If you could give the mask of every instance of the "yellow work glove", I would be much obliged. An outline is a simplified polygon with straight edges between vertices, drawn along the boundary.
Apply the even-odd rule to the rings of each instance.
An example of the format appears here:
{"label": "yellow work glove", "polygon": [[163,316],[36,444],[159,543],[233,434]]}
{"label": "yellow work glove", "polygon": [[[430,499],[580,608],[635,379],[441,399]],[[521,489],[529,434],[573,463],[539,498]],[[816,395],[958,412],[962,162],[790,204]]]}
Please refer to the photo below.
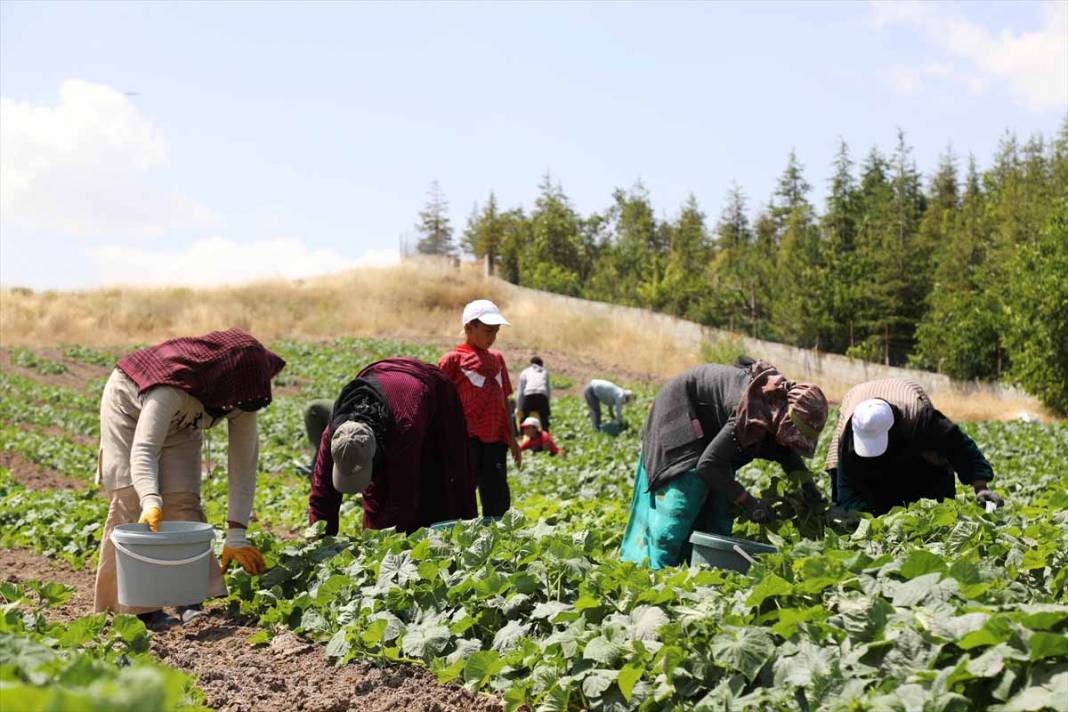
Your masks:
{"label": "yellow work glove", "polygon": [[140,518],[138,521],[139,524],[147,524],[152,532],[159,532],[161,519],[161,507],[156,505],[148,505],[143,507]]}
{"label": "yellow work glove", "polygon": [[224,573],[232,561],[236,561],[249,575],[259,575],[267,569],[263,555],[248,541],[245,528],[230,527],[227,532],[222,555],[222,566]]}

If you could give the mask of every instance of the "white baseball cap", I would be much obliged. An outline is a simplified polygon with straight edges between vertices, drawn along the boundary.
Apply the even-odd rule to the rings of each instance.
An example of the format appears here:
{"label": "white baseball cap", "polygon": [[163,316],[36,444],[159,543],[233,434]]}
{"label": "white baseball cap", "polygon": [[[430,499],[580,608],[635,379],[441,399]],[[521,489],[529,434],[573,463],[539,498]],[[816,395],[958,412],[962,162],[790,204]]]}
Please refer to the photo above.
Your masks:
{"label": "white baseball cap", "polygon": [[541,429],[541,425],[540,420],[534,416],[530,416],[525,419],[521,422],[521,427],[534,427],[539,430]]}
{"label": "white baseball cap", "polygon": [[861,402],[854,411],[851,420],[851,424],[855,451],[860,457],[869,458],[877,457],[885,453],[888,445],[888,434],[894,423],[893,411],[888,403],[881,399],[873,398]]}
{"label": "white baseball cap", "polygon": [[480,299],[471,302],[466,305],[463,312],[462,322],[462,326],[465,326],[472,321],[477,320],[484,324],[491,325],[510,325],[510,322],[505,319],[496,305],[491,301],[484,299]]}

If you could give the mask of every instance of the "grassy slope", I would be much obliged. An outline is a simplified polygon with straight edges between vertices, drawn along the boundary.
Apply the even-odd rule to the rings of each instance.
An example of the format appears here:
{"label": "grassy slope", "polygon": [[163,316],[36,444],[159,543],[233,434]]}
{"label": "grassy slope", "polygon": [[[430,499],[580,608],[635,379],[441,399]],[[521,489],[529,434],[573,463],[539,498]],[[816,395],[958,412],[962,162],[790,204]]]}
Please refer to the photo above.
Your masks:
{"label": "grassy slope", "polygon": [[[290,338],[316,340],[347,336],[385,337],[430,343],[440,347],[458,340],[459,316],[465,303],[479,297],[496,301],[514,325],[503,333],[498,347],[513,350],[512,370],[521,366],[518,357],[531,351],[548,352],[583,365],[572,370],[583,376],[590,373],[623,380],[661,380],[702,361],[696,349],[680,346],[660,329],[623,320],[608,321],[581,311],[550,307],[536,295],[516,295],[507,291],[498,280],[484,279],[472,265],[457,270],[446,263],[409,261],[395,268],[362,270],[306,280],[270,281],[208,289],[168,288],[109,288],[77,292],[32,292],[20,289],[4,290],[0,303],[0,345],[7,347],[26,345],[85,344],[113,346],[155,342],[180,334],[192,334],[234,326],[245,328],[267,342]],[[1023,410],[1042,412],[1035,401],[1009,404],[984,397],[937,394],[935,404],[952,417],[967,419],[997,419]],[[843,395],[837,387],[827,390],[833,400]]]}

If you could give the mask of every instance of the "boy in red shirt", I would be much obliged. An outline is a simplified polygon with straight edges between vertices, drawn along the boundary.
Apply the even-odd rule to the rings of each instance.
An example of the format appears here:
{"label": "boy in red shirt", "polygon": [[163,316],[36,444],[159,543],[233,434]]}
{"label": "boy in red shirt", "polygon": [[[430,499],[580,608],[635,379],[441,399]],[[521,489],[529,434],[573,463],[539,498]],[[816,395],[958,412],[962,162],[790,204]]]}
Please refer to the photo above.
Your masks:
{"label": "boy in red shirt", "polygon": [[564,455],[563,451],[557,446],[548,432],[541,429],[541,424],[537,417],[529,416],[522,423],[522,431],[524,436],[519,446],[520,451],[529,449],[535,452],[546,450],[552,455]]}
{"label": "boy in red shirt", "polygon": [[471,451],[483,516],[501,516],[510,508],[510,493],[507,480],[506,459],[509,449],[517,468],[521,466],[521,453],[514,437],[507,407],[507,398],[513,392],[503,355],[490,348],[495,341],[500,326],[510,324],[490,300],[474,300],[465,307],[462,320],[466,341],[444,355],[437,364],[456,386],[466,418]]}

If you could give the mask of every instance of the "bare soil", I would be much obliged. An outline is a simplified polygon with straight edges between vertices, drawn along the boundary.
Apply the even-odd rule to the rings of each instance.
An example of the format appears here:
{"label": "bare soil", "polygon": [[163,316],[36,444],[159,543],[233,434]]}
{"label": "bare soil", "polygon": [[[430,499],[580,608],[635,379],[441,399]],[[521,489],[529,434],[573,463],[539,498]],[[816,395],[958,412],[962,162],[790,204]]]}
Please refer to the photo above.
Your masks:
{"label": "bare soil", "polygon": [[0,550],[0,576],[4,581],[23,582],[30,581],[55,582],[71,586],[75,589],[74,594],[64,605],[48,610],[49,618],[65,622],[93,613],[94,572],[87,569],[73,569],[61,561],[54,560],[24,549]]}
{"label": "bare soil", "polygon": [[33,369],[15,365],[11,360],[9,350],[5,348],[0,348],[0,370],[7,371],[49,385],[68,387],[81,391],[94,379],[107,376],[111,369],[90,364],[65,357],[61,349],[51,348],[41,348],[31,349],[38,355],[63,364],[67,369],[66,373],[56,374],[45,374]]}
{"label": "bare soil", "polygon": [[0,468],[8,469],[16,480],[23,485],[31,489],[41,490],[50,489],[80,489],[86,487],[87,482],[61,474],[37,464],[30,462],[18,453],[6,451],[0,451]]}
{"label": "bare soil", "polygon": [[[429,671],[412,665],[376,665],[360,661],[337,668],[326,659],[322,646],[302,639],[288,631],[276,635],[269,645],[253,647],[247,639],[259,630],[228,617],[223,608],[209,608],[205,614],[189,623],[152,634],[151,651],[164,663],[192,674],[205,694],[207,705],[221,712],[402,712],[497,712],[504,709],[498,699],[485,695],[477,695],[457,687],[440,685]],[[49,612],[56,620],[67,621],[92,612],[94,573],[88,569],[76,570],[31,552],[20,550],[0,550],[0,573],[6,581],[53,580],[75,587],[75,595],[65,604]]]}

